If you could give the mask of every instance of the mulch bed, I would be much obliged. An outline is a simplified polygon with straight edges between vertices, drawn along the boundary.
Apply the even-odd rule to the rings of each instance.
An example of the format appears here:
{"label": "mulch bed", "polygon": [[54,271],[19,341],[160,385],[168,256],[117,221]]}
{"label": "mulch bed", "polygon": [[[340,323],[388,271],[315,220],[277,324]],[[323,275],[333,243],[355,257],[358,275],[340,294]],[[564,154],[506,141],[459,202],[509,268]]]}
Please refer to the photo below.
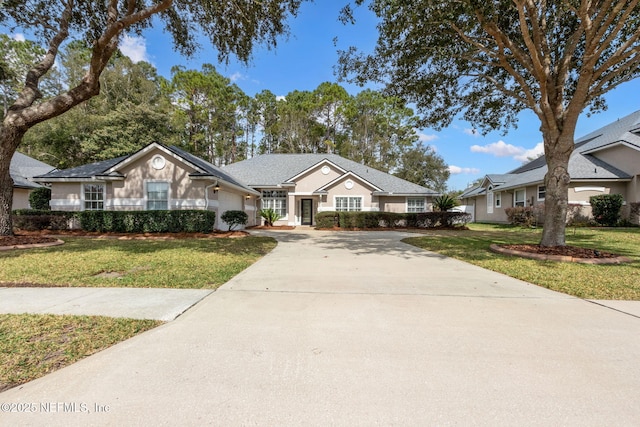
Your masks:
{"label": "mulch bed", "polygon": [[603,251],[592,249],[571,246],[549,247],[544,247],[539,245],[529,244],[511,244],[509,245],[500,245],[500,247],[507,249],[530,253],[533,253],[546,255],[567,256],[575,258],[582,258],[586,259],[599,258],[616,258],[618,255]]}

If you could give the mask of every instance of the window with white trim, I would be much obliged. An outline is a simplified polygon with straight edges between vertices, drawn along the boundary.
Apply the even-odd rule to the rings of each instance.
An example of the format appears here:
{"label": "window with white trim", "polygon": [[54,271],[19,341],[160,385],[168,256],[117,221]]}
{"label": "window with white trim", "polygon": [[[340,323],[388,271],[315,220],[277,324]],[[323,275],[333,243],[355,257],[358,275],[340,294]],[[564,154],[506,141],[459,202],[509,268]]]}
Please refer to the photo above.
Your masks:
{"label": "window with white trim", "polygon": [[335,196],[335,207],[336,211],[362,211],[362,197],[358,196],[353,197],[341,196]]}
{"label": "window with white trim", "polygon": [[514,206],[518,206],[523,207],[526,205],[526,193],[524,189],[520,190],[516,190],[514,193]]}
{"label": "window with white trim", "polygon": [[501,192],[496,192],[498,193],[494,193],[495,206],[496,208],[500,208],[501,206]]}
{"label": "window with white trim", "polygon": [[169,194],[169,182],[147,182],[147,210],[169,210],[169,202],[168,198]]}
{"label": "window with white trim", "polygon": [[262,190],[261,209],[272,209],[282,218],[287,216],[287,190]]}
{"label": "window with white trim", "polygon": [[407,212],[410,213],[414,213],[425,212],[425,199],[423,198],[407,198]]}
{"label": "window with white trim", "polygon": [[91,184],[83,184],[84,202],[84,210],[104,210],[104,184],[91,183]]}
{"label": "window with white trim", "polygon": [[538,198],[536,199],[539,201],[543,201],[545,200],[546,192],[546,187],[543,185],[539,185],[537,189]]}

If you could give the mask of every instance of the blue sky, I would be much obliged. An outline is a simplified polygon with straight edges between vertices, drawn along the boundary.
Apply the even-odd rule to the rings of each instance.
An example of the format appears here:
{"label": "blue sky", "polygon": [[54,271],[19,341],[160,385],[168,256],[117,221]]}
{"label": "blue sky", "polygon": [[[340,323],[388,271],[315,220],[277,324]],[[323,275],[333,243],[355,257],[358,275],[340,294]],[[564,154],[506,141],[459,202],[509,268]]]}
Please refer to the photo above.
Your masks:
{"label": "blue sky", "polygon": [[[290,21],[291,33],[289,37],[281,39],[275,50],[257,49],[250,64],[246,66],[231,60],[228,65],[217,63],[217,54],[202,41],[203,48],[190,60],[182,57],[171,49],[171,39],[158,27],[147,31],[142,38],[126,38],[121,45],[122,51],[134,60],[144,60],[153,64],[161,75],[170,78],[170,68],[175,65],[181,65],[191,69],[199,69],[203,63],[212,63],[220,73],[230,78],[248,95],[252,96],[266,88],[280,97],[294,90],[313,90],[324,81],[336,82],[333,68],[337,61],[337,49],[354,45],[369,53],[374,48],[377,37],[374,16],[364,8],[359,8],[356,26],[345,26],[337,20],[340,7],[347,2],[321,1],[313,3],[304,3],[297,18]],[[542,137],[540,133],[538,120],[530,111],[520,114],[519,127],[505,135],[500,132],[493,132],[485,136],[475,133],[470,124],[456,119],[450,127],[438,132],[432,129],[418,129],[421,140],[434,148],[450,167],[451,175],[448,184],[450,190],[461,190],[475,180],[489,173],[504,173],[521,165],[526,159],[542,152]],[[579,121],[575,137],[579,137],[635,111],[640,109],[640,78],[621,86],[607,96],[608,110],[587,118],[585,114]],[[352,95],[363,89],[340,82]],[[337,46],[333,41],[337,36]]]}

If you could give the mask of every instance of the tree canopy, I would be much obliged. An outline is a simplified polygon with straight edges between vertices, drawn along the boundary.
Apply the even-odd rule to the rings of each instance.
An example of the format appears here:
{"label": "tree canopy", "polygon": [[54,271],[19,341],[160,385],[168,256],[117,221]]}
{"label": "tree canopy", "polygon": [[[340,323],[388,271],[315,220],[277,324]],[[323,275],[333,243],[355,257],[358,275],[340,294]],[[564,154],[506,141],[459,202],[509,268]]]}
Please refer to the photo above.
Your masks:
{"label": "tree canopy", "polygon": [[[89,0],[63,0],[56,2],[45,0],[3,0],[0,12],[0,24],[10,28],[28,28],[44,51],[44,55],[31,65],[21,88],[17,89],[15,100],[4,115],[0,131],[0,235],[12,234],[11,212],[13,183],[9,171],[10,161],[27,131],[35,125],[59,116],[100,93],[100,77],[117,50],[119,41],[124,34],[141,34],[144,29],[152,25],[152,16],[172,36],[175,48],[186,56],[196,52],[198,36],[205,36],[217,51],[219,60],[223,61],[233,54],[241,61],[247,62],[256,44],[272,47],[277,44],[279,36],[288,32],[287,19],[297,13],[302,0],[273,0],[230,2],[215,2],[200,0],[112,0],[101,2]],[[82,42],[91,49],[86,58],[84,71],[68,86],[59,87],[60,91],[46,98],[42,86],[43,79],[52,69],[62,47],[73,41]],[[6,59],[1,66],[4,81],[9,68]]]}
{"label": "tree canopy", "polygon": [[372,53],[362,53],[355,47],[341,53],[339,74],[361,84],[372,81],[384,84],[386,93],[415,104],[423,124],[439,128],[446,126],[458,115],[484,131],[508,128],[517,124],[518,113],[525,109],[531,109],[539,118],[549,172],[545,179],[547,194],[544,229],[541,244],[548,246],[564,245],[565,222],[570,178],[568,171],[569,157],[573,150],[574,133],[578,117],[586,109],[592,112],[605,108],[604,95],[615,87],[637,77],[640,72],[640,8],[638,0],[562,0],[558,1],[508,0],[483,1],[473,0],[357,0],[344,7],[342,17],[345,22],[353,21],[352,6],[366,4],[380,18],[378,43]]}

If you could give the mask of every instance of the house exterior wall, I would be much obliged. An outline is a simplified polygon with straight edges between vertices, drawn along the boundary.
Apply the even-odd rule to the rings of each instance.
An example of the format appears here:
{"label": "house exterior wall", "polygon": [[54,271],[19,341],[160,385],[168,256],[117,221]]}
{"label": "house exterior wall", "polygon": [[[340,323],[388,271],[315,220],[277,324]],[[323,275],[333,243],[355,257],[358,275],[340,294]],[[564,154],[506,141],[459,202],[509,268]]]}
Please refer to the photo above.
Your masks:
{"label": "house exterior wall", "polygon": [[640,151],[624,146],[617,146],[594,153],[594,156],[612,165],[614,165],[619,169],[631,175],[636,175],[640,174]]}
{"label": "house exterior wall", "polygon": [[378,211],[378,203],[373,203],[372,189],[369,187],[362,184],[359,180],[352,178],[346,178],[336,182],[335,184],[328,189],[327,200],[328,210],[336,211],[336,197],[360,197],[362,201],[361,210],[364,211]]}
{"label": "house exterior wall", "polygon": [[[126,165],[119,171],[126,176],[126,180],[114,182],[113,190],[112,207],[124,210],[130,209],[141,210],[146,209],[146,182],[169,182],[169,203],[170,209],[200,209],[205,208],[204,189],[208,182],[191,180],[189,174],[195,172],[191,167],[156,148],[135,161]],[[160,155],[165,161],[164,167],[157,169],[152,166],[152,160]]]}
{"label": "house exterior wall", "polygon": [[13,197],[12,210],[21,209],[29,209],[30,205],[29,200],[30,190],[25,188],[13,188]]}
{"label": "house exterior wall", "polygon": [[330,164],[320,164],[295,180],[295,194],[306,193],[310,194],[330,182],[336,179],[343,174],[343,173]]}

